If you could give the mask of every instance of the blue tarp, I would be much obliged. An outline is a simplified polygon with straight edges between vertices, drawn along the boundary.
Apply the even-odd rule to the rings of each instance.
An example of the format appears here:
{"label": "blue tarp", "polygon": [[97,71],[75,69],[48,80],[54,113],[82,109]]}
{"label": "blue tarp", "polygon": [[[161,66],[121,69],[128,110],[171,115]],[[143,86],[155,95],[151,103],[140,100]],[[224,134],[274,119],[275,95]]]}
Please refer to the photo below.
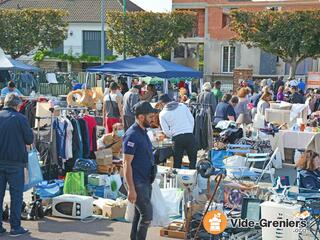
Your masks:
{"label": "blue tarp", "polygon": [[202,78],[202,72],[197,71],[191,68],[150,56],[146,55],[147,56],[138,57],[126,60],[119,61],[112,63],[106,64],[102,66],[99,66],[87,68],[87,72],[99,72],[113,74],[122,74],[134,76],[144,76],[157,77],[166,79],[173,78]]}
{"label": "blue tarp", "polygon": [[35,72],[40,71],[40,69],[31,65],[26,64],[22,62],[12,59],[8,59],[11,63],[13,66],[13,68],[11,69],[25,71]]}

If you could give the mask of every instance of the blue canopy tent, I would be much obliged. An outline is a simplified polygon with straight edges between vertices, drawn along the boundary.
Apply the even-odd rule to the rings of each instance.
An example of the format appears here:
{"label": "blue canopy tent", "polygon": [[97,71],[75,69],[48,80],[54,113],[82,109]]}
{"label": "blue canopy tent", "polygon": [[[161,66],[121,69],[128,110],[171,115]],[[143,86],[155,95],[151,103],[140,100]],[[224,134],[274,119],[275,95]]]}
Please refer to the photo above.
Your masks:
{"label": "blue canopy tent", "polygon": [[194,69],[171,62],[147,55],[130,59],[118,61],[116,62],[94,67],[87,68],[87,72],[97,72],[113,74],[123,74],[133,76],[144,76],[157,77],[165,79],[176,78],[202,78],[202,72],[194,70]]}

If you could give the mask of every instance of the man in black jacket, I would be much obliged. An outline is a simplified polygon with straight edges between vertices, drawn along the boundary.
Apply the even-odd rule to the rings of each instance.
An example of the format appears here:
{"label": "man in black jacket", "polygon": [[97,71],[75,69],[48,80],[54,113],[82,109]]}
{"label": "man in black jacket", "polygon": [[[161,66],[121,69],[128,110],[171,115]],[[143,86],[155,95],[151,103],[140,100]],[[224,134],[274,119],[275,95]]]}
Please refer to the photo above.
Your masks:
{"label": "man in black jacket", "polygon": [[[33,143],[34,137],[33,133],[25,116],[17,112],[18,107],[21,103],[20,97],[13,93],[9,93],[4,100],[4,107],[2,111],[0,111],[0,217],[2,217],[2,208],[7,182],[9,185],[11,199],[10,214],[11,236],[18,236],[26,233],[29,231],[21,227],[21,220],[20,222],[23,198],[24,180],[24,169],[28,160],[28,154],[26,149],[26,145],[30,145]],[[0,219],[0,234],[4,234],[7,230],[2,227],[2,219]]]}
{"label": "man in black jacket", "polygon": [[297,88],[298,87],[294,86],[292,87],[291,88],[291,96],[289,98],[289,102],[293,104],[303,104],[305,103],[305,99],[304,96],[299,93]]}

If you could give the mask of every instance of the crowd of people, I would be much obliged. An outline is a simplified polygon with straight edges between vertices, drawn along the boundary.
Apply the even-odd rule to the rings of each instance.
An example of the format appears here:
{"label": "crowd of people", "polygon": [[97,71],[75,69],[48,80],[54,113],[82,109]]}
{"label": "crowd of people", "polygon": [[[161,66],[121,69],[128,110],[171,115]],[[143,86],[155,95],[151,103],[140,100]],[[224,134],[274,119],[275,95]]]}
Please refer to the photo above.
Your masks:
{"label": "crowd of people", "polygon": [[[133,80],[130,89],[122,83],[110,81],[106,89],[103,104],[103,121],[105,128],[105,134],[97,141],[98,149],[111,147],[115,159],[120,159],[123,153],[124,174],[128,191],[128,200],[135,204],[135,214],[131,234],[131,239],[145,239],[148,227],[152,219],[151,192],[151,185],[155,176],[155,165],[152,145],[146,130],[151,127],[160,128],[164,137],[170,138],[173,142],[174,168],[181,168],[184,152],[188,155],[190,169],[196,168],[198,150],[194,133],[195,119],[189,107],[192,104],[209,106],[213,127],[220,121],[226,120],[235,121],[239,127],[254,123],[257,116],[264,116],[272,101],[285,101],[291,103],[308,104],[311,117],[316,117],[320,115],[320,90],[306,89],[305,82],[292,80],[285,82],[282,77],[274,81],[270,80],[254,81],[250,80],[242,82],[240,87],[233,95],[229,93],[222,94],[220,81],[213,84],[206,82],[199,93],[189,91],[183,82],[179,82],[179,99],[175,100],[168,94],[158,95],[154,85]],[[21,102],[18,91],[13,82],[9,82],[7,87],[0,92],[4,98],[4,108],[0,113],[0,171],[0,207],[2,205],[7,182],[10,186],[11,202],[13,207],[11,213],[11,235],[17,235],[23,234],[28,231],[21,227],[19,207],[22,203],[23,183],[23,170],[27,161],[26,145],[32,144],[34,139],[31,129],[25,117],[16,111]],[[320,159],[318,154],[308,150],[296,164],[301,169],[302,184],[305,188],[319,190],[320,186]],[[0,234],[6,231],[0,223]],[[74,82],[74,88],[81,87]]]}

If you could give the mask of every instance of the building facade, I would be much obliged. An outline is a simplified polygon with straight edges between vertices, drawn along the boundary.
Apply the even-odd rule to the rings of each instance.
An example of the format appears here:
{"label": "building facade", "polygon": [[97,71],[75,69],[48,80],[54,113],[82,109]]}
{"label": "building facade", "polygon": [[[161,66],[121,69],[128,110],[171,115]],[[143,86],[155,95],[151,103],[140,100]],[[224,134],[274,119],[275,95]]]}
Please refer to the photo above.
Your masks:
{"label": "building facade", "polygon": [[[173,0],[173,10],[189,10],[197,12],[197,22],[196,27],[192,33],[186,38],[178,39],[181,45],[180,50],[176,50],[172,55],[172,59],[177,62],[195,66],[199,63],[201,57],[203,60],[203,69],[206,80],[232,80],[233,68],[248,68],[253,69],[253,75],[285,75],[289,73],[289,68],[282,60],[277,57],[265,52],[258,48],[248,48],[244,45],[236,42],[231,45],[230,40],[235,36],[228,26],[230,19],[228,15],[233,9],[240,9],[254,11],[268,10],[273,11],[279,11],[288,10],[290,11],[320,8],[320,4],[318,0],[271,0],[267,1],[263,0]],[[310,71],[319,71],[318,60],[308,59],[298,65],[297,75],[303,75]]]}

